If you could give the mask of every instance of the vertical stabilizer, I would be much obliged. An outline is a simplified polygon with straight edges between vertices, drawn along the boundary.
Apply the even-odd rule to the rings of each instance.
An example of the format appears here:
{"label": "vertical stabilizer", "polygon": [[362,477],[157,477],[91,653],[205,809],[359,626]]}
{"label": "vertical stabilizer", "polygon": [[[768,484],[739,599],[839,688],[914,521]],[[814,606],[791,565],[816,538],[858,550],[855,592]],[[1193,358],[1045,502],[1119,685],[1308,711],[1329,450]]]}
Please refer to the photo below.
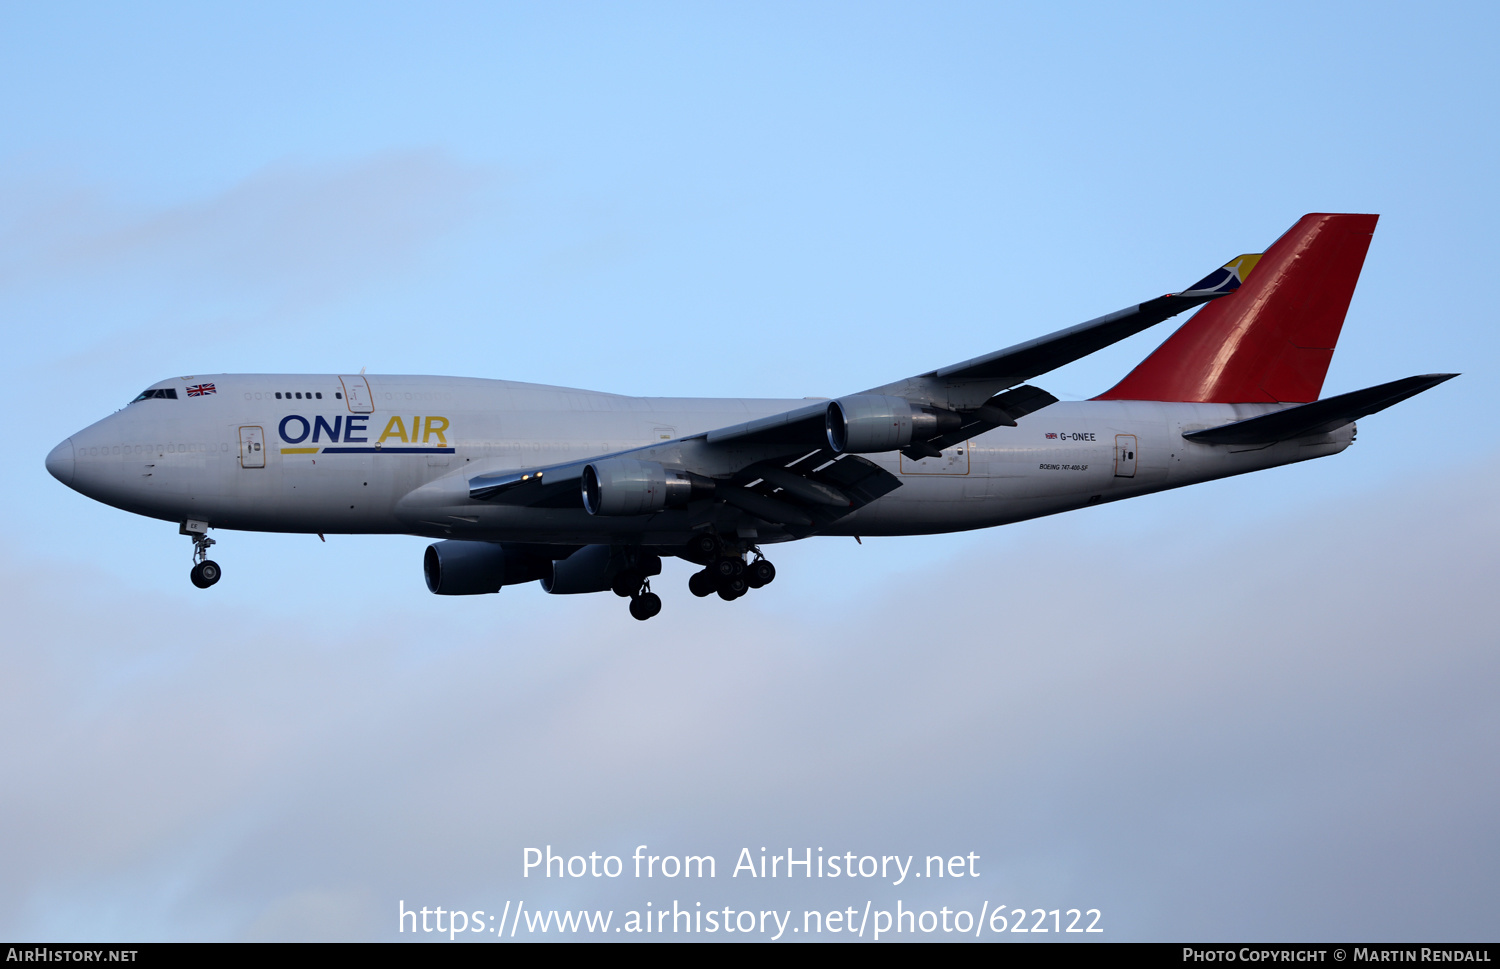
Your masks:
{"label": "vertical stabilizer", "polygon": [[1235,403],[1262,402],[1308,402],[1317,400],[1377,221],[1378,215],[1312,213],[1305,216],[1266,251],[1236,293],[1206,305],[1120,382],[1097,399]]}

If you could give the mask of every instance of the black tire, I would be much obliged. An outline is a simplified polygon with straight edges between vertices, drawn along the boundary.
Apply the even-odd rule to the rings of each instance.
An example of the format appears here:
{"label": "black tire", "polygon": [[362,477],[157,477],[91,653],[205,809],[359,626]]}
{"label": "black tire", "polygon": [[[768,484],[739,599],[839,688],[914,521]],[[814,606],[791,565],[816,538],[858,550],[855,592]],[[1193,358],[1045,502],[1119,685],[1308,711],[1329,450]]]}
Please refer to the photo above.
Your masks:
{"label": "black tire", "polygon": [[195,565],[191,570],[190,578],[195,587],[202,589],[206,589],[217,583],[222,575],[220,567],[213,560],[206,560]]}
{"label": "black tire", "polygon": [[639,621],[645,621],[659,614],[662,606],[660,598],[656,594],[648,592],[632,599],[630,606],[630,614]]}
{"label": "black tire", "polygon": [[627,569],[617,574],[612,580],[611,587],[613,592],[619,597],[628,598],[634,597],[640,591],[645,579],[643,574],[634,570]]}
{"label": "black tire", "polygon": [[696,597],[705,597],[714,593],[716,588],[712,574],[706,569],[692,574],[688,581],[689,590]]}
{"label": "black tire", "polygon": [[694,536],[686,547],[689,559],[705,563],[713,558],[719,551],[719,542],[715,535],[705,532]]}
{"label": "black tire", "polygon": [[716,580],[721,582],[728,579],[739,577],[744,574],[745,566],[743,560],[735,557],[719,557],[712,562],[709,568]]}
{"label": "black tire", "polygon": [[721,598],[727,601],[741,597],[748,589],[748,584],[743,576],[736,576],[725,579],[719,579],[716,584],[716,590]]}
{"label": "black tire", "polygon": [[774,580],[776,573],[775,567],[768,560],[760,559],[750,564],[746,571],[746,579],[751,588],[761,588]]}

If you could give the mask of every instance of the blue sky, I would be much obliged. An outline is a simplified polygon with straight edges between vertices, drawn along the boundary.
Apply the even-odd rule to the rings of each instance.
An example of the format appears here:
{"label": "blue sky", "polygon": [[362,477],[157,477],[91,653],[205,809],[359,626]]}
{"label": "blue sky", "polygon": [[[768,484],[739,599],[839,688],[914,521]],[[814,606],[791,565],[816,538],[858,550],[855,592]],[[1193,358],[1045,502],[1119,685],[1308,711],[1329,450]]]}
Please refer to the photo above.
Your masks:
{"label": "blue sky", "polygon": [[[1496,716],[1480,695],[1462,723],[1442,698],[1492,680],[1495,449],[1484,423],[1497,353],[1490,284],[1497,261],[1495,10],[1487,5],[1034,6],[754,5],[98,6],[55,4],[0,13],[0,363],[18,411],[5,496],[18,513],[0,543],[15,634],[0,653],[12,699],[4,760],[20,787],[0,797],[6,828],[22,832],[0,887],[12,936],[144,938],[391,937],[393,900],[424,891],[474,909],[523,892],[514,861],[528,843],[734,845],[764,836],[942,849],[982,844],[1017,897],[1109,898],[1112,938],[1380,936],[1374,905],[1415,898],[1421,915],[1396,936],[1493,938],[1494,915],[1461,899],[1494,896],[1496,791],[1475,769],[1494,762]],[[516,379],[650,395],[795,397],[847,393],[1012,343],[1185,286],[1236,253],[1260,250],[1308,210],[1382,214],[1325,391],[1340,392],[1420,372],[1463,371],[1463,377],[1361,424],[1358,444],[1340,457],[987,533],[865,543],[826,540],[777,551],[778,583],[741,604],[689,602],[676,569],[662,618],[626,628],[618,603],[549,598],[528,587],[477,603],[437,601],[419,581],[420,539],[222,535],[226,580],[207,597],[187,585],[188,545],[172,528],[89,503],[47,477],[41,459],[55,443],[167,375],[232,371],[433,373]],[[1065,400],[1103,391],[1161,340],[1165,326],[1036,381]],[[1342,900],[1294,925],[1243,900],[1295,896],[1312,884]],[[671,749],[693,735],[749,738],[744,769],[781,779],[753,792],[718,748]],[[1131,670],[1158,706],[1084,701],[1096,676]],[[63,779],[83,768],[121,783],[128,809],[91,808]],[[1286,793],[1341,764],[1344,793],[1310,806]],[[1003,728],[1044,759],[988,758],[972,742]],[[436,731],[464,753],[391,759],[403,740]],[[891,724],[977,759],[943,774],[929,747],[891,737]],[[402,831],[488,829],[475,855]],[[339,826],[325,788],[336,775],[358,809]],[[832,721],[796,712],[852,682]],[[1397,795],[1425,784],[1461,792],[1446,807]],[[1388,737],[1425,737],[1446,753],[1427,764]],[[1091,734],[1142,739],[1103,764]],[[1329,835],[1342,796],[1362,806],[1361,823]],[[1139,816],[1088,807],[1123,785]],[[605,764],[588,752],[626,739],[644,753]],[[1130,614],[1135,631],[1117,641],[1099,609]],[[889,751],[834,768],[839,744]],[[1048,622],[1054,595],[1084,604],[1068,622]],[[1270,800],[1235,801],[1247,769]],[[1183,734],[1221,740],[1219,755],[1181,746]],[[1401,892],[1357,875],[1373,858]],[[911,713],[914,683],[944,715]]]}

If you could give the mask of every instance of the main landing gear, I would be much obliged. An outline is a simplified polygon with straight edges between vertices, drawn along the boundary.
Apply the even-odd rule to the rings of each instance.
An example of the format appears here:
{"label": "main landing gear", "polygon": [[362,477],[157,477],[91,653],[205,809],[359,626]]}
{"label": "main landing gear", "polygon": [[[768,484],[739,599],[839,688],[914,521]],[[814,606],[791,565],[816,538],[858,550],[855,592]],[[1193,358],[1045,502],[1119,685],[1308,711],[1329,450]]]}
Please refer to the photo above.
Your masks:
{"label": "main landing gear", "polygon": [[661,598],[649,590],[649,582],[647,582],[640,593],[631,599],[629,610],[633,618],[642,621],[648,620],[660,613],[662,606]]}
{"label": "main landing gear", "polygon": [[632,568],[618,573],[612,581],[612,589],[619,597],[627,597],[631,599],[629,610],[633,618],[642,621],[648,620],[660,613],[662,606],[661,598],[650,590],[650,581],[643,571]]}
{"label": "main landing gear", "polygon": [[755,558],[747,564],[742,551],[722,549],[708,561],[706,567],[689,578],[689,589],[695,596],[704,597],[716,593],[725,601],[731,601],[744,595],[748,590],[761,588],[774,580],[776,572],[774,565],[763,557],[758,548],[751,546],[750,550]]}
{"label": "main landing gear", "polygon": [[193,554],[194,564],[190,573],[190,579],[194,586],[200,589],[207,589],[219,581],[222,573],[219,564],[207,558],[208,549],[217,542],[207,536],[207,522],[190,521],[181,524],[180,533],[187,535],[192,539],[194,548]]}
{"label": "main landing gear", "polygon": [[[700,598],[718,593],[719,598],[729,602],[754,589],[770,584],[776,577],[776,569],[755,546],[742,541],[725,540],[710,532],[699,535],[688,545],[674,552],[680,557],[704,567],[688,577],[688,590]],[[649,562],[639,554],[625,558],[625,565],[610,582],[610,587],[619,598],[630,600],[630,614],[643,622],[661,613],[661,597],[651,591],[651,576],[661,572],[656,555],[649,555]]]}

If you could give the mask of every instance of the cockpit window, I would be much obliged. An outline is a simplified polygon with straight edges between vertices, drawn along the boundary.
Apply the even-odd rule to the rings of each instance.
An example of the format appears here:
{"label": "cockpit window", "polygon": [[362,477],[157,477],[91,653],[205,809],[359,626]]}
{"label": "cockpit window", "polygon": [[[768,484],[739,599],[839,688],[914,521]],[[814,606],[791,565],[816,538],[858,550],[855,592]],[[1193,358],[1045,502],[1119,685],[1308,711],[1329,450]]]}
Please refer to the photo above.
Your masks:
{"label": "cockpit window", "polygon": [[133,403],[148,399],[177,399],[177,393],[175,388],[160,388],[156,389],[147,389],[130,402]]}

